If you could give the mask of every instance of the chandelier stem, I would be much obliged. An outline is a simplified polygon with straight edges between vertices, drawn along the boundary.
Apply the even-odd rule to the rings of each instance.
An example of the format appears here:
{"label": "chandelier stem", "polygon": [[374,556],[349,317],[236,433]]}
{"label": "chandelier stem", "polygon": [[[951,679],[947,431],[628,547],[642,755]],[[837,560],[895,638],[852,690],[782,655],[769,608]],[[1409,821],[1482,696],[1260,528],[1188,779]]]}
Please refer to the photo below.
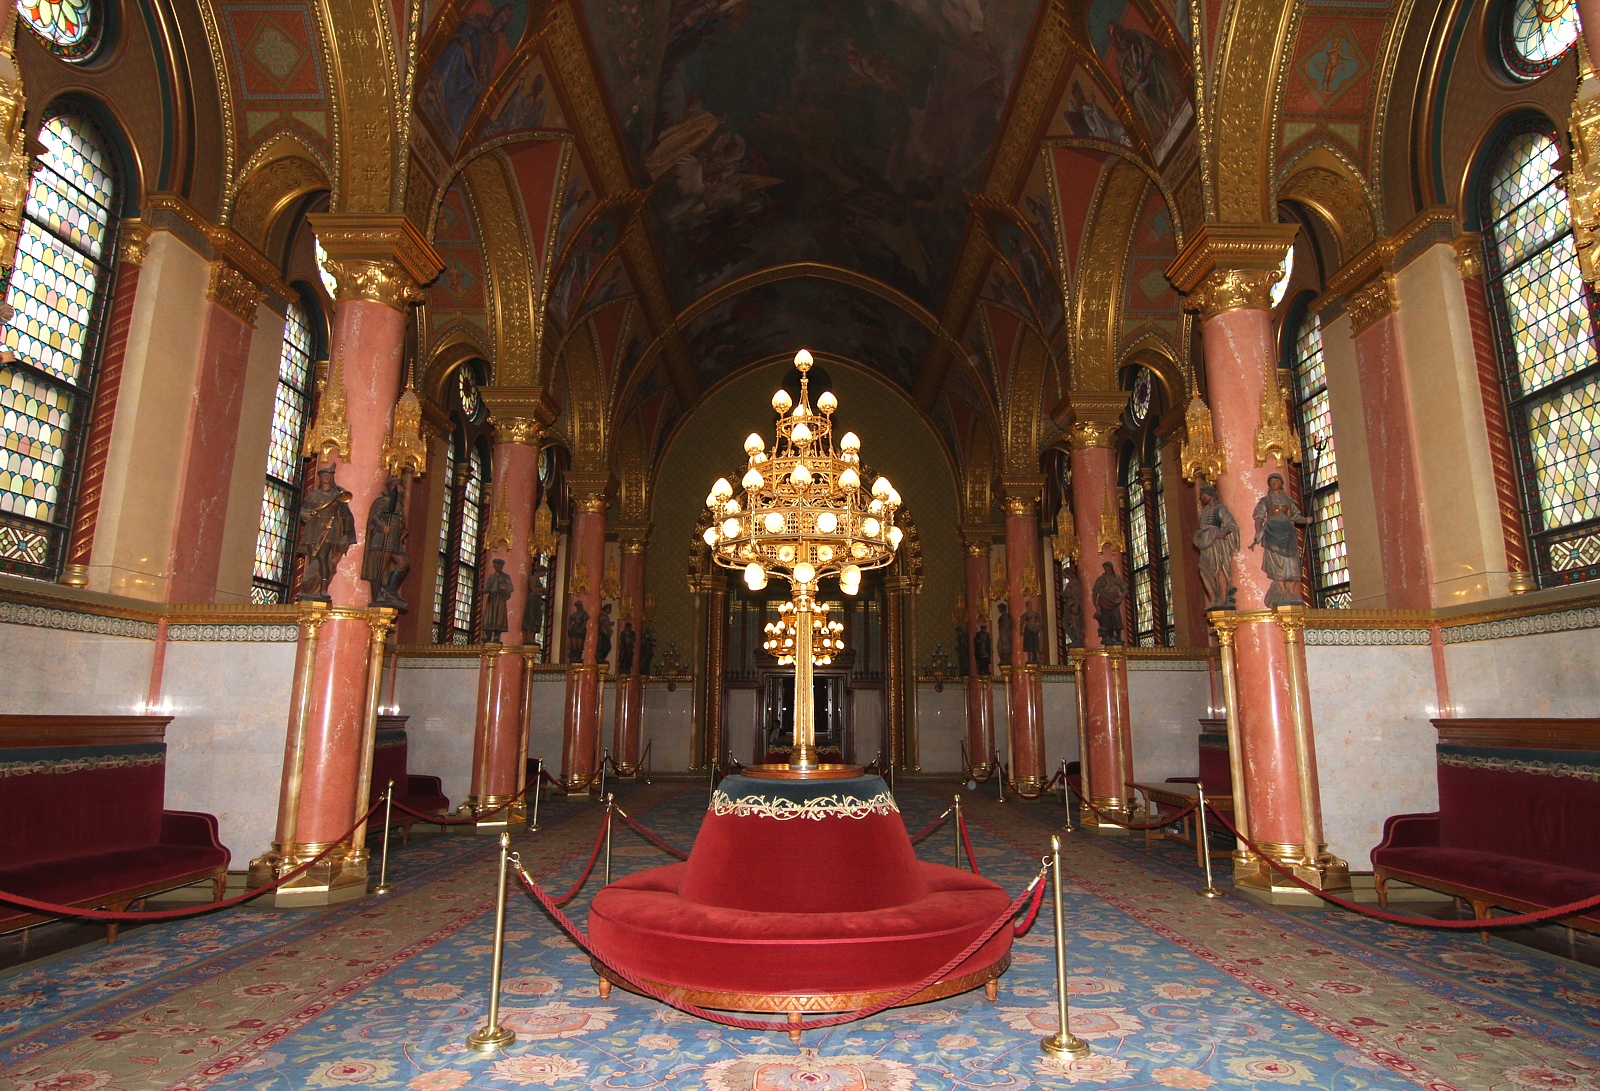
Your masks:
{"label": "chandelier stem", "polygon": [[813,605],[810,588],[797,583],[794,590],[795,626],[795,682],[794,733],[790,764],[791,769],[808,770],[816,767],[813,673],[812,627]]}

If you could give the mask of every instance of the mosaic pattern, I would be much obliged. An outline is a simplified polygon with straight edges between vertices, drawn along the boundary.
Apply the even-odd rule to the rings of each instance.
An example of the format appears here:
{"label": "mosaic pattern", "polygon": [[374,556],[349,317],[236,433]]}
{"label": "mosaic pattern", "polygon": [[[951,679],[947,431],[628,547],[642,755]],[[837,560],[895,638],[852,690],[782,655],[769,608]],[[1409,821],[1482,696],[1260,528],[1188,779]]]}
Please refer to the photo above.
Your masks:
{"label": "mosaic pattern", "polygon": [[454,600],[453,627],[453,643],[470,644],[473,638],[475,594],[477,587],[478,556],[481,546],[483,506],[487,492],[486,485],[487,467],[481,454],[475,447],[469,454],[469,468],[462,507],[460,543],[458,553],[458,574]]}
{"label": "mosaic pattern", "polygon": [[1503,53],[1508,65],[1515,74],[1530,78],[1540,75],[1552,68],[1575,42],[1580,28],[1576,0],[1513,0],[1509,7],[1502,45]]}
{"label": "mosaic pattern", "polygon": [[455,469],[456,463],[454,442],[445,444],[445,460],[442,474],[443,496],[433,603],[434,633],[434,643],[445,643],[449,640],[445,625],[445,606],[446,576],[449,569],[449,541],[453,512]]}
{"label": "mosaic pattern", "polygon": [[1550,546],[1550,568],[1556,572],[1566,572],[1600,565],[1600,532],[1592,532],[1558,542],[1552,542]]}
{"label": "mosaic pattern", "polygon": [[[1554,582],[1576,582],[1594,576],[1580,549],[1557,548],[1549,532],[1579,529],[1600,518],[1600,359],[1595,345],[1593,300],[1580,275],[1567,201],[1557,166],[1562,151],[1550,133],[1532,129],[1512,135],[1492,173],[1485,202],[1485,219],[1490,225],[1490,258],[1502,340],[1510,418],[1519,443],[1525,503],[1543,574]],[[1575,540],[1571,534],[1562,534],[1560,542]]]}
{"label": "mosaic pattern", "polygon": [[35,574],[47,575],[66,515],[80,404],[88,395],[92,384],[91,337],[109,270],[104,261],[113,234],[115,186],[99,137],[85,120],[63,113],[47,120],[38,134],[44,150],[32,175],[6,300],[15,312],[0,338],[0,409],[3,413],[3,453],[0,457],[0,512],[55,527],[53,531],[8,520],[15,532],[0,540],[0,559]]}
{"label": "mosaic pattern", "polygon": [[1305,508],[1313,519],[1308,531],[1313,587],[1318,607],[1337,607],[1350,605],[1348,563],[1320,321],[1316,314],[1305,314],[1296,337],[1291,368],[1295,423],[1302,442],[1301,484]]}
{"label": "mosaic pattern", "polygon": [[17,0],[17,10],[24,23],[56,53],[69,59],[81,59],[92,51],[95,43],[98,14],[92,0]]}
{"label": "mosaic pattern", "polygon": [[310,413],[314,376],[312,329],[304,302],[290,304],[286,317],[266,470],[261,521],[255,550],[252,601],[261,604],[281,603],[289,601],[289,585],[293,569],[293,552],[302,461],[301,450]]}

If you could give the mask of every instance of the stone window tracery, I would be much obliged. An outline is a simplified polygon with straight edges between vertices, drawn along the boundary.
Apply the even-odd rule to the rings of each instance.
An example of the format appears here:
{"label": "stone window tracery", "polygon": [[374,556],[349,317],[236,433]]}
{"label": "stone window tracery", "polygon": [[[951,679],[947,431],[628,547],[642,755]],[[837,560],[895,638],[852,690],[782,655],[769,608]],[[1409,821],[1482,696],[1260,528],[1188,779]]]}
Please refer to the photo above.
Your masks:
{"label": "stone window tracery", "polygon": [[1502,54],[1507,66],[1514,75],[1527,79],[1535,78],[1551,70],[1575,43],[1580,29],[1576,0],[1509,0],[1502,32]]}
{"label": "stone window tracery", "polygon": [[1347,608],[1352,605],[1346,543],[1320,321],[1318,316],[1308,311],[1299,318],[1289,361],[1291,397],[1295,428],[1301,440],[1303,457],[1300,467],[1300,503],[1313,522],[1306,528],[1306,547],[1309,558],[1308,575],[1313,605],[1324,608]]}
{"label": "stone window tracery", "polygon": [[17,11],[24,24],[45,43],[50,50],[66,60],[83,60],[91,55],[98,44],[101,18],[95,0],[16,0]]}
{"label": "stone window tracery", "polygon": [[1551,131],[1540,122],[1515,129],[1499,144],[1487,175],[1483,205],[1489,284],[1497,330],[1509,429],[1517,455],[1523,512],[1535,556],[1534,565],[1540,585],[1558,585],[1600,578],[1600,360],[1595,341],[1595,294],[1582,282],[1568,204],[1557,165],[1562,152]]}
{"label": "stone window tracery", "polygon": [[316,380],[313,325],[309,309],[302,300],[292,301],[286,314],[265,475],[261,519],[256,545],[251,600],[259,604],[285,603],[291,600],[298,507],[303,484],[304,458],[301,451],[311,412]]}
{"label": "stone window tracery", "polygon": [[92,403],[96,337],[110,282],[116,230],[116,181],[104,140],[89,120],[73,113],[60,113],[47,119],[38,134],[44,148],[31,177],[5,302],[15,311],[0,337],[0,538],[0,568],[40,578],[54,578],[64,550],[78,461]]}

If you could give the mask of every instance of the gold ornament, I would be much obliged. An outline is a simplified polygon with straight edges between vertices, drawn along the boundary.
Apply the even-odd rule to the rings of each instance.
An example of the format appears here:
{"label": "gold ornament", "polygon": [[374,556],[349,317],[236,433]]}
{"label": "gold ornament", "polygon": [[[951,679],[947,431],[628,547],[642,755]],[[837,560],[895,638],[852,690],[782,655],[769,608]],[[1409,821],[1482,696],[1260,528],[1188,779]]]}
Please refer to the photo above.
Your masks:
{"label": "gold ornament", "polygon": [[607,559],[604,565],[601,589],[603,599],[618,600],[621,596],[620,581],[618,567],[614,560]]}
{"label": "gold ornament", "polygon": [[571,585],[572,594],[580,596],[589,594],[589,587],[586,563],[580,558],[574,566]]}
{"label": "gold ornament", "polygon": [[1600,283],[1600,254],[1595,243],[1600,242],[1600,81],[1589,79],[1582,82],[1572,108],[1569,126],[1571,141],[1571,167],[1562,178],[1568,198],[1583,279],[1592,287]]}
{"label": "gold ornament", "polygon": [[1214,483],[1227,469],[1225,452],[1215,440],[1212,413],[1197,391],[1191,399],[1185,415],[1186,435],[1180,450],[1181,473],[1185,480],[1193,482],[1199,479]]}
{"label": "gold ornament", "polygon": [[558,540],[553,530],[553,516],[546,497],[542,497],[534,515],[533,528],[528,545],[530,557],[536,561],[540,558],[552,556],[557,552]]}
{"label": "gold ornament", "polygon": [[496,488],[496,496],[490,523],[483,547],[485,554],[498,550],[510,550],[513,544],[513,533],[505,487]]}
{"label": "gold ornament", "polygon": [[999,560],[995,564],[991,574],[988,594],[990,601],[998,603],[1007,599],[1009,594],[1008,583],[1008,577],[1005,560]]}
{"label": "gold ornament", "polygon": [[1040,592],[1037,575],[1031,559],[1024,568],[1021,585],[1021,591],[1024,596],[1038,596]]}
{"label": "gold ornament", "polygon": [[321,384],[316,417],[306,436],[302,449],[302,455],[317,457],[319,461],[337,455],[348,461],[350,457],[350,428],[347,415],[348,397],[344,379],[343,352],[333,359],[326,377]]}
{"label": "gold ornament", "polygon": [[1122,533],[1118,502],[1111,477],[1107,475],[1105,495],[1102,506],[1099,532],[1097,538],[1097,549],[1100,554],[1119,554],[1125,551],[1125,544]]}
{"label": "gold ornament", "polygon": [[1054,535],[1052,539],[1052,550],[1056,560],[1064,564],[1076,562],[1080,555],[1080,546],[1076,535],[1074,519],[1068,504],[1064,500],[1057,512]]}
{"label": "gold ornament", "polygon": [[392,411],[390,429],[383,449],[383,462],[390,476],[400,476],[407,471],[419,477],[425,474],[427,463],[426,444],[422,431],[422,410],[420,401],[414,390],[407,388],[398,400]]}
{"label": "gold ornament", "polygon": [[1302,457],[1300,443],[1289,420],[1285,396],[1278,382],[1277,366],[1269,359],[1266,364],[1260,404],[1260,420],[1255,440],[1255,462],[1257,466],[1265,465],[1269,458],[1277,458],[1280,463],[1299,463]]}

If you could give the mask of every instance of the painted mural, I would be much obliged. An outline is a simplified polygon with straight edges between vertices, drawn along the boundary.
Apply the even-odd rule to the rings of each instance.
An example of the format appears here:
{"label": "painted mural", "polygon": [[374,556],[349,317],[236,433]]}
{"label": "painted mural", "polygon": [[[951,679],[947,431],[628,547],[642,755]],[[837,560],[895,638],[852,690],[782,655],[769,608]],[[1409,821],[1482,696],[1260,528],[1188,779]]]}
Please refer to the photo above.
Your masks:
{"label": "painted mural", "polygon": [[684,339],[703,386],[709,386],[745,365],[767,357],[786,355],[803,346],[817,353],[831,353],[855,361],[908,390],[914,388],[917,369],[931,342],[931,333],[912,316],[884,299],[836,282],[805,278],[763,285],[718,304],[685,326]]}
{"label": "painted mural", "polygon": [[464,179],[459,177],[446,192],[439,209],[432,240],[443,262],[443,269],[438,278],[426,289],[426,310],[429,326],[430,344],[436,344],[451,331],[465,326],[475,339],[484,341],[488,335],[484,259]]}
{"label": "painted mural", "polygon": [[474,110],[508,60],[526,26],[527,14],[525,0],[473,0],[433,61],[418,93],[418,109],[449,149],[457,147]]}
{"label": "painted mural", "polygon": [[1287,157],[1317,142],[1332,143],[1339,151],[1362,166],[1367,162],[1367,125],[1377,84],[1373,60],[1381,55],[1387,15],[1380,11],[1371,13],[1310,13],[1302,19],[1284,98],[1284,115],[1281,124],[1283,151]]}
{"label": "painted mural", "polygon": [[1142,128],[1157,163],[1162,162],[1194,115],[1193,107],[1184,77],[1177,70],[1143,13],[1128,0],[1093,0],[1087,7],[1088,32],[1094,48],[1107,70],[1115,75]]}
{"label": "painted mural", "polygon": [[1171,215],[1163,195],[1155,185],[1149,185],[1146,189],[1130,252],[1123,318],[1122,341],[1125,346],[1147,333],[1154,333],[1173,346],[1177,344],[1179,301],[1164,271],[1176,255],[1176,236]]}
{"label": "painted mural", "polygon": [[[643,172],[655,188],[654,201],[673,289],[681,306],[739,274],[787,261],[821,261],[860,269],[936,308],[952,265],[964,217],[961,189],[977,187],[1033,17],[1037,0],[860,3],[855,0],[671,1],[663,25],[628,24],[611,5],[591,3],[585,13],[606,43],[602,56],[620,47],[625,57],[648,49],[641,35],[653,32],[656,61],[608,62],[608,79]],[[655,77],[653,102],[641,107],[636,80]]]}

